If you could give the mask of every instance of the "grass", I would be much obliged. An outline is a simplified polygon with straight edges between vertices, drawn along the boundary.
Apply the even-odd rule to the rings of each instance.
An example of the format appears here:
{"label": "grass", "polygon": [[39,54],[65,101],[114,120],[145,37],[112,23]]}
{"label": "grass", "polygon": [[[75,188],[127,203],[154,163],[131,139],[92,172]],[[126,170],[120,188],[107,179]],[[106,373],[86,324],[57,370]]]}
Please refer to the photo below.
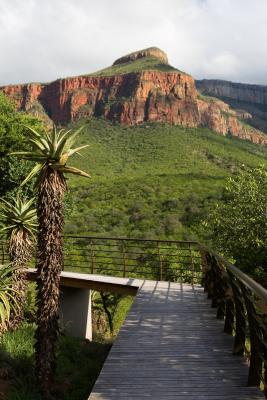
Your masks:
{"label": "grass", "polygon": [[[110,310],[113,315],[114,336],[112,336],[108,328],[107,318],[104,312],[99,294],[95,291],[92,306],[93,312],[93,336],[94,340],[90,342],[86,340],[71,337],[62,333],[59,337],[59,341],[57,355],[57,368],[55,378],[55,400],[83,400],[87,399],[100,372],[111,347],[112,343],[122,324],[131,306],[133,299],[131,296],[120,296],[116,304],[116,308],[112,310],[113,294],[109,295]],[[40,394],[34,378],[34,335],[36,327],[35,322],[27,322],[35,320],[36,307],[34,306],[36,295],[36,286],[32,283],[28,285],[26,310],[25,314],[27,319],[19,328],[12,332],[7,332],[0,337],[0,399],[11,400],[41,400]],[[96,325],[96,321],[101,313],[102,329]],[[5,394],[1,398],[1,392]]]}
{"label": "grass", "polygon": [[[55,399],[60,400],[83,400],[87,399],[111,346],[109,343],[99,342],[94,342],[90,343],[86,341],[65,336],[61,336],[59,341],[58,356],[58,365],[56,373],[56,386]],[[4,334],[1,339],[0,355],[1,365],[1,371],[6,370],[8,374],[8,379],[0,379],[0,389],[3,382],[9,382],[9,389],[5,396],[5,400],[41,400],[40,394],[34,380],[34,336],[35,324],[24,323],[20,328],[13,332],[9,332]]]}
{"label": "grass", "polygon": [[154,70],[164,72],[179,72],[179,70],[175,68],[168,64],[161,63],[158,58],[154,57],[144,57],[131,62],[115,65],[109,67],[93,73],[88,76],[96,76],[96,77],[117,75],[126,74],[134,72],[141,72],[147,70]]}
{"label": "grass", "polygon": [[219,199],[227,178],[239,172],[242,167],[255,167],[261,164],[266,164],[267,154],[266,148],[244,141],[218,135],[207,129],[194,129],[158,124],[145,124],[135,127],[129,127],[97,119],[77,123],[84,126],[81,143],[89,143],[90,147],[83,152],[83,157],[78,157],[73,161],[76,166],[91,173],[93,179],[70,178],[70,193],[67,199],[67,208],[66,233],[73,234],[120,236],[143,238],[163,238],[185,239],[197,236],[200,222]]}

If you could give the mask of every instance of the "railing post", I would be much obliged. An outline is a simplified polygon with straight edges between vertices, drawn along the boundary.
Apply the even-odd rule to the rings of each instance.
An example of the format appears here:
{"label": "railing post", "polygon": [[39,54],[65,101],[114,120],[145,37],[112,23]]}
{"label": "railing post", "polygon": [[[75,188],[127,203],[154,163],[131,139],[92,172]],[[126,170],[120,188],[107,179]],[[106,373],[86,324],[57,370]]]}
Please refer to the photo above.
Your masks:
{"label": "railing post", "polygon": [[209,256],[207,252],[201,248],[199,250],[201,258],[202,275],[201,284],[203,286],[204,290],[204,292],[208,292],[209,291],[208,284],[209,284],[208,273],[209,268],[208,261],[208,256]]}
{"label": "railing post", "polygon": [[91,261],[91,274],[94,274],[95,266],[95,260],[94,253],[93,244],[93,240],[90,241],[90,245]]}
{"label": "railing post", "polygon": [[249,292],[241,282],[240,284],[243,295],[245,302],[247,313],[249,326],[250,342],[250,365],[247,386],[259,386],[261,382],[262,377],[263,357],[263,348],[262,343],[263,339],[260,324],[258,320],[258,316],[252,301],[251,301]]}
{"label": "railing post", "polygon": [[189,243],[189,249],[191,261],[192,273],[192,284],[194,284],[195,270],[195,266],[194,259],[191,246],[191,243]]}
{"label": "railing post", "polygon": [[124,240],[121,240],[122,247],[123,257],[123,277],[126,277],[127,269],[127,260],[125,250]]}
{"label": "railing post", "polygon": [[235,276],[230,272],[228,272],[233,292],[234,301],[235,307],[235,337],[233,349],[233,355],[243,355],[245,350],[246,332],[246,319],[242,293],[240,289],[239,284],[235,282]]}
{"label": "railing post", "polygon": [[224,332],[231,335],[233,334],[234,324],[234,313],[235,307],[234,309],[233,292],[230,286],[228,288],[225,294],[226,294],[225,315],[225,321],[224,328]]}
{"label": "railing post", "polygon": [[160,275],[159,273],[160,277],[160,281],[164,280],[163,279],[163,267],[162,258],[161,256],[159,243],[157,240],[157,249],[159,261]]}
{"label": "railing post", "polygon": [[211,263],[211,258],[210,254],[206,251],[202,251],[202,265],[204,269],[203,270],[203,281],[204,291],[207,292],[209,300],[210,299],[213,297],[213,288],[212,273],[211,268],[212,270]]}
{"label": "railing post", "polygon": [[201,252],[202,260],[203,274],[203,278],[204,290],[208,292],[208,298],[212,298],[212,306],[217,308],[217,318],[221,319],[225,318],[224,332],[232,334],[234,321],[234,310],[233,295],[231,287],[229,281],[229,276],[224,268],[214,256],[202,250]]}
{"label": "railing post", "polygon": [[218,267],[216,258],[208,253],[207,262],[208,269],[207,273],[208,283],[208,298],[211,298],[212,302],[212,307],[214,308],[218,308],[218,317],[224,316],[223,308],[221,303],[224,301],[224,297],[221,292],[222,288],[220,287],[222,286],[220,280],[220,272],[219,267]]}
{"label": "railing post", "polygon": [[227,276],[225,271],[216,258],[216,257],[212,256],[211,258],[212,268],[214,283],[214,295],[213,306],[218,308],[217,309],[217,318],[220,319],[224,319],[225,315],[226,297],[227,284],[226,279],[227,281]]}

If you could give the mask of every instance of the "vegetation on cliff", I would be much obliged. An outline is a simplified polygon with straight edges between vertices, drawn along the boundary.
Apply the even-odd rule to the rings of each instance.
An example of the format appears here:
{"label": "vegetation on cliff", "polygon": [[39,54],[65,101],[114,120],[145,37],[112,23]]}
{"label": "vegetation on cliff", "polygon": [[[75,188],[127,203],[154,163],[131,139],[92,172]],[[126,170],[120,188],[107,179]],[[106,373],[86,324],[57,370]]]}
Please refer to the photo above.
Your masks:
{"label": "vegetation on cliff", "polygon": [[141,58],[134,61],[130,61],[126,63],[113,65],[111,66],[96,72],[88,75],[97,77],[104,76],[109,76],[125,74],[130,73],[135,73],[147,70],[152,70],[166,72],[179,72],[179,70],[172,66],[168,64],[161,62],[158,58],[149,56],[150,57]]}
{"label": "vegetation on cliff", "polygon": [[68,200],[69,208],[73,210],[68,218],[65,233],[93,235],[122,236],[142,238],[170,238],[177,239],[193,237],[200,232],[199,227],[200,222],[220,199],[225,182],[228,177],[239,174],[243,166],[254,167],[267,162],[267,148],[233,138],[216,135],[208,129],[192,129],[155,123],[134,127],[128,127],[117,124],[112,124],[100,119],[80,122],[85,125],[80,145],[88,142],[92,145],[86,150],[83,157],[77,157],[75,161],[77,167],[95,171],[89,182],[74,181]]}

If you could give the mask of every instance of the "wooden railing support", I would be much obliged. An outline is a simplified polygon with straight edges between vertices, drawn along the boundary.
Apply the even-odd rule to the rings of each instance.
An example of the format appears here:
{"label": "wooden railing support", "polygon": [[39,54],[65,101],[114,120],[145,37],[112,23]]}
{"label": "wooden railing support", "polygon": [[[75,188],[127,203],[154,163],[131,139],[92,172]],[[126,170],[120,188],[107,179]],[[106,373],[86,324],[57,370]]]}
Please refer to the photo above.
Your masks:
{"label": "wooden railing support", "polygon": [[243,301],[242,291],[240,290],[239,285],[235,281],[236,278],[229,272],[230,280],[233,292],[235,307],[235,338],[233,348],[233,355],[243,355],[245,351],[246,333],[246,320],[245,309]]}
{"label": "wooden railing support", "polygon": [[264,351],[262,343],[263,339],[262,334],[261,325],[258,319],[257,313],[252,300],[249,292],[241,282],[241,287],[246,307],[248,319],[249,328],[250,350],[250,364],[248,380],[248,386],[259,386],[261,382],[262,378],[263,364],[263,359]]}
{"label": "wooden railing support", "polygon": [[233,298],[233,294],[231,289],[228,289],[230,293],[229,293],[228,297],[226,293],[226,295],[225,317],[224,332],[231,335],[233,334],[234,326],[234,312],[235,310]]}
{"label": "wooden railing support", "polygon": [[234,334],[234,339],[233,354],[242,356],[245,354],[249,361],[249,371],[247,383],[248,386],[263,386],[265,395],[267,399],[267,290],[216,253],[207,249],[203,246],[201,250],[202,259],[203,279],[204,290],[208,292],[208,296],[212,301],[212,305],[217,307],[217,317],[221,318],[224,317],[225,322],[223,331],[229,334]]}

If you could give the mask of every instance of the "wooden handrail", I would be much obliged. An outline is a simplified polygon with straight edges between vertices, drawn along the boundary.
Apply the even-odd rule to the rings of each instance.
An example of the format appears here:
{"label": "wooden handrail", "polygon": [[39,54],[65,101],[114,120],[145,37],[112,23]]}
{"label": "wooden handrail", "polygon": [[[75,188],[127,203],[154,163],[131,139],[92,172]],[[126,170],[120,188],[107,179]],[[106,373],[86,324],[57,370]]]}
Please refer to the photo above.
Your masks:
{"label": "wooden handrail", "polygon": [[201,248],[207,251],[215,257],[218,261],[222,262],[227,269],[228,270],[232,273],[248,288],[256,295],[267,303],[267,289],[266,289],[246,274],[244,273],[238,268],[232,264],[222,256],[213,250],[200,243],[199,244],[200,248]]}
{"label": "wooden handrail", "polygon": [[[229,262],[225,258],[203,245],[199,244],[203,259],[203,283],[204,287],[212,301],[213,306],[217,307],[217,317],[225,319],[224,332],[234,335],[233,355],[245,355],[249,360],[249,373],[247,382],[248,386],[260,386],[263,384],[265,394],[267,398],[267,290],[262,286]],[[249,348],[245,347],[247,342],[249,342]]]}

